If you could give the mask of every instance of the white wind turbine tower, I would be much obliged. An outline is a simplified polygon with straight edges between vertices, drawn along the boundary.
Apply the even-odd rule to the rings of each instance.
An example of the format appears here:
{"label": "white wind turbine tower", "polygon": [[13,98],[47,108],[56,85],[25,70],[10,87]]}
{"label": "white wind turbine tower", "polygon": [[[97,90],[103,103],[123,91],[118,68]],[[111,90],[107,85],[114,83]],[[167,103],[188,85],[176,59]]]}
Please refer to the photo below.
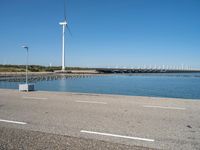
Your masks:
{"label": "white wind turbine tower", "polygon": [[71,34],[69,27],[67,23],[66,14],[66,4],[64,0],[64,21],[59,23],[62,27],[62,71],[65,71],[65,29],[67,28],[70,34]]}

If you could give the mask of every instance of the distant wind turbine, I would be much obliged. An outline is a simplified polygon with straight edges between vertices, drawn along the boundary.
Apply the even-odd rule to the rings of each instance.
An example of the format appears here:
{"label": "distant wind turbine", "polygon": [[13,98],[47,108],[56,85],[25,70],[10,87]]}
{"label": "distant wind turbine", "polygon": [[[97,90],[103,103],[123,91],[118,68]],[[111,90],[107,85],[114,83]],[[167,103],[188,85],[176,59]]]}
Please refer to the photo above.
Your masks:
{"label": "distant wind turbine", "polygon": [[66,4],[65,0],[64,1],[64,21],[59,23],[62,27],[63,31],[62,29],[62,71],[65,71],[65,28],[67,28],[70,34],[71,35],[72,35],[68,25],[67,23],[66,14]]}

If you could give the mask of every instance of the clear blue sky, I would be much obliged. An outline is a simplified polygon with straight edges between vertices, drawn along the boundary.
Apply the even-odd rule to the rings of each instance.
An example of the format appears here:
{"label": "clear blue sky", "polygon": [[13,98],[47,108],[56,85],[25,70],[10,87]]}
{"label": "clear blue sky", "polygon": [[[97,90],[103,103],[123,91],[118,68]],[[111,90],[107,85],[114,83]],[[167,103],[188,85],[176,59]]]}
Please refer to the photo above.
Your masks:
{"label": "clear blue sky", "polygon": [[[67,32],[66,46],[66,66],[95,67],[122,67],[124,66],[129,67],[141,65],[179,65],[184,64],[200,68],[200,0],[67,0],[67,16],[69,25],[73,34],[72,38]],[[61,65],[61,27],[58,23],[63,20],[63,0],[0,0],[0,64],[25,64],[25,50],[20,47],[25,43],[30,47],[30,64],[49,65],[50,62],[53,65]]]}

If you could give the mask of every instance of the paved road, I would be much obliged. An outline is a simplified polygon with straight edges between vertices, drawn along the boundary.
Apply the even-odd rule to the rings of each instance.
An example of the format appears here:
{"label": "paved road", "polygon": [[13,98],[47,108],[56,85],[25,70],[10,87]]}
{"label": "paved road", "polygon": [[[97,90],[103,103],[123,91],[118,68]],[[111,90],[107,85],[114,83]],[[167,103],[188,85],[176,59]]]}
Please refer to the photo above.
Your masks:
{"label": "paved road", "polygon": [[[17,142],[26,149],[28,147],[31,149],[55,149],[126,149],[144,149],[148,148],[157,149],[200,149],[200,101],[196,100],[184,100],[161,98],[125,96],[85,94],[51,92],[19,92],[15,90],[6,90],[0,89],[0,147],[9,147],[17,146]],[[20,147],[15,147],[15,149]]]}

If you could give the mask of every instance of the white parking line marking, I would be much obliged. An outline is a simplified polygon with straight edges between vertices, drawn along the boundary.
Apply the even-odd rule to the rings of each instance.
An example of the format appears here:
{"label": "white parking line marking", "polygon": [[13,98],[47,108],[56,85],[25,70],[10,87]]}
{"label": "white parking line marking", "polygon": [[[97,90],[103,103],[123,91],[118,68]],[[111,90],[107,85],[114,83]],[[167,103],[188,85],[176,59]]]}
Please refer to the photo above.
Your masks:
{"label": "white parking line marking", "polygon": [[181,110],[185,110],[185,108],[179,107],[171,107],[157,106],[146,105],[142,107],[151,108],[157,108],[164,109],[168,109]]}
{"label": "white parking line marking", "polygon": [[0,119],[0,123],[1,122],[11,123],[24,125],[28,123],[23,122],[15,121],[8,120]]}
{"label": "white parking line marking", "polygon": [[78,103],[85,103],[98,104],[104,104],[104,105],[108,103],[103,102],[91,101],[75,101]]}
{"label": "white parking line marking", "polygon": [[27,99],[31,99],[44,100],[48,99],[49,98],[36,97],[23,97],[21,98]]}
{"label": "white parking line marking", "polygon": [[96,132],[90,131],[82,130],[79,132],[84,133],[93,134],[107,136],[115,137],[122,138],[130,139],[135,140],[145,141],[149,142],[153,142],[156,140],[152,139],[142,138],[136,137],[126,136],[114,134],[106,133]]}

